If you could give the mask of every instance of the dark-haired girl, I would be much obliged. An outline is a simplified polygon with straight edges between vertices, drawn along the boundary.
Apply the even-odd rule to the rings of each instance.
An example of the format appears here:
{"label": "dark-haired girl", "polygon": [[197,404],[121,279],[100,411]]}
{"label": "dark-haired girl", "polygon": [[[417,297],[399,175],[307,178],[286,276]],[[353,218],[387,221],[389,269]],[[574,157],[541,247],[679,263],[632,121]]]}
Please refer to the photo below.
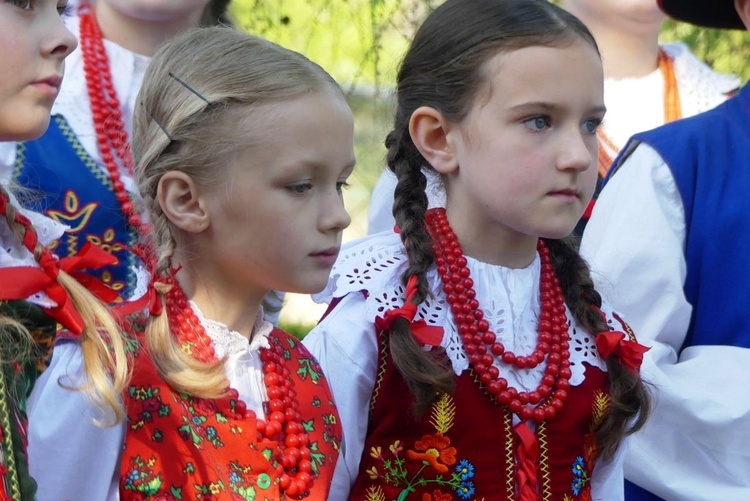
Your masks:
{"label": "dark-haired girl", "polygon": [[[543,0],[449,0],[428,17],[416,35],[398,73],[396,121],[386,140],[389,167],[398,178],[393,211],[399,231],[376,234],[343,248],[326,290],[317,297],[334,305],[305,341],[326,372],[343,421],[344,441],[331,499],[393,500],[530,500],[623,499],[621,441],[626,434],[640,427],[647,415],[648,397],[638,373],[644,348],[636,343],[626,323],[604,303],[592,284],[587,267],[568,236],[590,200],[596,182],[597,130],[604,116],[602,66],[594,38],[576,18]],[[441,179],[447,195],[446,206],[428,210],[422,166]]]}

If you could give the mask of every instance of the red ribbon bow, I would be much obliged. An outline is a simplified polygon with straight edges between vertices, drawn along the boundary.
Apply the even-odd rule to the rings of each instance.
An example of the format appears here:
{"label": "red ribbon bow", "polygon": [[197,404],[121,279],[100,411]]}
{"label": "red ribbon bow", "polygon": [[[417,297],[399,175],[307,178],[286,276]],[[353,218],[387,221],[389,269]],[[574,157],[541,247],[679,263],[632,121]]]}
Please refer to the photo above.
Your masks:
{"label": "red ribbon bow", "polygon": [[606,331],[599,333],[596,337],[596,345],[599,352],[603,359],[607,359],[613,355],[630,371],[635,374],[638,374],[642,363],[644,353],[650,349],[634,341],[629,340],[623,332],[617,331]]}
{"label": "red ribbon bow", "polygon": [[81,271],[88,269],[97,269],[107,265],[116,264],[117,259],[109,253],[87,242],[76,255],[58,260],[52,253],[45,251],[39,260],[40,269],[33,267],[12,267],[0,269],[0,299],[6,300],[25,299],[34,294],[43,292],[58,306],[50,308],[41,308],[53,319],[74,334],[82,334],[84,326],[83,319],[72,303],[65,289],[58,283],[57,278],[61,270],[72,276],[103,302],[110,303],[117,298],[119,294],[94,277]]}
{"label": "red ribbon bow", "polygon": [[395,319],[400,318],[404,318],[409,322],[412,333],[417,342],[422,345],[439,346],[442,340],[443,335],[443,331],[442,327],[428,325],[424,320],[420,319],[415,321],[418,306],[412,301],[418,290],[418,280],[416,275],[412,275],[407,282],[406,291],[406,298],[402,307],[389,310],[385,313],[383,317],[376,317],[375,322],[376,328],[381,331],[389,331]]}

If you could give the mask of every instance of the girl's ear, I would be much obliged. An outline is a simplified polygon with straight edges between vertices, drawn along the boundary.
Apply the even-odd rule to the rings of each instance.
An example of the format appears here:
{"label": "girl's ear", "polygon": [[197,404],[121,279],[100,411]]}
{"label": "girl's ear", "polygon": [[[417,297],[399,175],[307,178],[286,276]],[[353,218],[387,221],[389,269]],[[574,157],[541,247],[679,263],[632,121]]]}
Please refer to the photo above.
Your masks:
{"label": "girl's ear", "polygon": [[162,176],[157,187],[157,198],[163,212],[170,222],[180,229],[190,233],[199,233],[205,230],[209,225],[209,214],[206,208],[206,204],[199,188],[189,175],[179,171],[169,171]]}
{"label": "girl's ear", "polygon": [[431,107],[423,106],[412,112],[409,123],[409,130],[413,143],[422,155],[439,174],[450,174],[458,168],[458,164],[452,136],[452,126],[442,113]]}

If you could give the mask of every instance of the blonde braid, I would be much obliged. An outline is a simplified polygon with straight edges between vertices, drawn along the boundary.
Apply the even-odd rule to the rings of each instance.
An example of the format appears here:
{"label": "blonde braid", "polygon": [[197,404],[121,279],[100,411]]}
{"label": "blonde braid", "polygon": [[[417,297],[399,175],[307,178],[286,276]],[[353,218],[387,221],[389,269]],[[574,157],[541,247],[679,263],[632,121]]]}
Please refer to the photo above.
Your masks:
{"label": "blonde braid", "polygon": [[[67,293],[74,307],[80,314],[84,322],[84,327],[80,340],[84,366],[84,383],[79,389],[84,390],[96,405],[103,410],[111,410],[116,423],[123,419],[125,413],[120,399],[130,377],[124,341],[118,324],[110,314],[105,305],[74,278],[60,270],[56,280]],[[31,226],[23,223],[17,216],[19,210],[8,202],[5,215],[8,225],[21,243],[29,233],[35,233]],[[33,249],[34,258],[38,262],[46,250],[38,241]],[[5,189],[0,186],[0,194],[10,199]]]}

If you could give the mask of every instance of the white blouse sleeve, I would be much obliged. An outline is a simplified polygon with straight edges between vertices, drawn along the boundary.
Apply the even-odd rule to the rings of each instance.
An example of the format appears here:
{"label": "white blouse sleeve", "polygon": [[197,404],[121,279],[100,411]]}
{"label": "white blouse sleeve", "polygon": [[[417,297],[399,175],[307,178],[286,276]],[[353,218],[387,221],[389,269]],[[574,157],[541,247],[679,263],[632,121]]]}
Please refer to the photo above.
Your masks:
{"label": "white blouse sleeve", "polygon": [[124,440],[125,426],[122,422],[113,426],[98,426],[94,420],[111,423],[114,419],[99,412],[83,391],[66,388],[80,384],[83,359],[79,343],[64,342],[55,346],[50,367],[44,372],[36,383],[28,402],[29,432],[28,452],[31,474],[38,484],[37,500],[42,501],[114,501],[119,499],[120,455]]}
{"label": "white blouse sleeve", "polygon": [[365,320],[365,299],[362,293],[350,293],[304,338],[303,343],[319,362],[330,386],[340,416],[343,433],[341,452],[335,471],[329,496],[330,501],[347,499],[358,472],[368,427],[369,405],[375,382],[377,368],[378,346],[373,324]]}
{"label": "white blouse sleeve", "polygon": [[750,380],[750,349],[730,346],[692,346],[680,351],[687,332],[692,308],[682,291],[687,269],[684,256],[685,234],[684,209],[672,174],[662,158],[649,146],[641,143],[603,190],[584,234],[581,252],[589,262],[597,284],[607,295],[615,308],[624,314],[641,343],[651,347],[644,357],[642,375],[654,388],[654,399],[651,417],[643,429],[632,437],[625,461],[625,477],[665,499],[747,501],[750,477],[750,399],[746,398]]}

